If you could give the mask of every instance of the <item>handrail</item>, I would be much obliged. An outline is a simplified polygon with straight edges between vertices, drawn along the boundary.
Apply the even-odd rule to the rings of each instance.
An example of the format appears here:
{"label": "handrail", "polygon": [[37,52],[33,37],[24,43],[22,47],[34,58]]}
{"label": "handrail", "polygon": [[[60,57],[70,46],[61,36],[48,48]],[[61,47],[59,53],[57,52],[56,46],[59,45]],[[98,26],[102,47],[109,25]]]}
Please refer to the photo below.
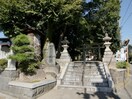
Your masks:
{"label": "handrail", "polygon": [[67,62],[61,72],[60,76],[58,80],[59,83],[57,84],[61,84],[62,81],[65,75],[69,65],[70,65],[71,62],[68,63]]}

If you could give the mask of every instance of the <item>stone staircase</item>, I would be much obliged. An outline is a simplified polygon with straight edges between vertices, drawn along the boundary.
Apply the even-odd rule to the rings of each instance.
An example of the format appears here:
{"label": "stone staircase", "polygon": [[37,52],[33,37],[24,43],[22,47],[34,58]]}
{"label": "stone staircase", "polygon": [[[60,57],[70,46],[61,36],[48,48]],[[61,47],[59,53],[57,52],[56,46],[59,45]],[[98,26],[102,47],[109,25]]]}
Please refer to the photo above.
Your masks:
{"label": "stone staircase", "polygon": [[110,80],[107,74],[111,75],[108,73],[107,72],[106,68],[102,62],[96,61],[89,61],[84,64],[84,63],[80,61],[78,62],[71,62],[68,66],[62,80],[61,81],[61,85],[59,85],[59,87],[76,88],[80,88],[84,89],[84,88],[88,90],[86,91],[92,91],[97,92],[95,91],[106,92],[110,92],[112,91],[112,87],[110,83],[113,83],[112,82],[112,81],[110,82]]}

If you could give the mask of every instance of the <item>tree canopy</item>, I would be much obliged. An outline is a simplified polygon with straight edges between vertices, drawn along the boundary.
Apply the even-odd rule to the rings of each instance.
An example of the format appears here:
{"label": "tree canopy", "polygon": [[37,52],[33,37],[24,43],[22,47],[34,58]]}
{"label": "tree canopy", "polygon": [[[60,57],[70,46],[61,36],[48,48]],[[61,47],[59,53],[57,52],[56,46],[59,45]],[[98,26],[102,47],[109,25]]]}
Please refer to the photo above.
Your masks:
{"label": "tree canopy", "polygon": [[89,31],[91,36],[92,42],[102,42],[102,38],[104,37],[105,33],[108,33],[109,36],[112,37],[112,45],[111,47],[114,52],[117,50],[120,44],[120,37],[119,24],[119,20],[120,16],[119,18],[120,4],[120,0],[93,0],[93,2],[89,2],[85,4],[85,9],[88,13],[85,16],[85,17],[89,23],[90,25],[90,31]]}
{"label": "tree canopy", "polygon": [[25,30],[31,29],[41,34],[49,36],[49,39],[52,40],[51,35],[56,30],[63,31],[68,28],[65,27],[68,25],[74,24],[72,23],[77,20],[77,17],[80,17],[82,8],[81,6],[82,0],[5,0],[1,0],[0,2],[1,6],[0,13],[0,19],[1,23],[0,25],[2,32],[3,30],[5,34],[10,37],[16,36],[17,34],[25,32]]}
{"label": "tree canopy", "polygon": [[83,43],[93,44],[94,43],[103,43],[102,38],[104,37],[105,33],[108,33],[112,38],[112,45],[111,47],[114,52],[118,48],[120,40],[119,23],[118,24],[119,16],[120,4],[120,0],[90,0],[92,1],[86,3],[85,0],[0,0],[0,30],[4,32],[7,36],[11,38],[16,36],[21,33],[24,34],[30,30],[41,35],[41,40],[48,38],[52,43],[53,41],[56,47],[56,50],[59,50],[60,46],[60,42],[64,36],[68,36],[67,37],[70,42],[69,46],[69,52],[74,56],[77,54],[76,51]]}

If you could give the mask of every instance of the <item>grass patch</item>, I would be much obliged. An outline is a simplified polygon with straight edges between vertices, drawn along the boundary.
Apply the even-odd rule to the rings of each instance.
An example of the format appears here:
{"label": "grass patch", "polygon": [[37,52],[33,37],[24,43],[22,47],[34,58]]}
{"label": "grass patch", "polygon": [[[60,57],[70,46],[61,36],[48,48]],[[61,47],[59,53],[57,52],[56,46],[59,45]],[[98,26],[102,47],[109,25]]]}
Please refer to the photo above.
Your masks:
{"label": "grass patch", "polygon": [[122,61],[121,62],[117,62],[116,65],[117,68],[121,69],[125,69],[130,66],[128,62]]}

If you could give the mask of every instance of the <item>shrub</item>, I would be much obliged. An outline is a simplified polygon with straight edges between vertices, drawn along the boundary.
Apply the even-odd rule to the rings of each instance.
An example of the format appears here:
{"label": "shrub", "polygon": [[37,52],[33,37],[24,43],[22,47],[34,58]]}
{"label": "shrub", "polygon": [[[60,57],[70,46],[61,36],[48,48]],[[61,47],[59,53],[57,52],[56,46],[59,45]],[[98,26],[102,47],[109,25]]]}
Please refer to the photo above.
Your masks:
{"label": "shrub", "polygon": [[0,70],[4,70],[7,66],[7,59],[0,59]]}
{"label": "shrub", "polygon": [[129,67],[129,63],[124,61],[120,61],[122,62],[117,62],[116,65],[117,68],[121,68],[124,69],[128,67]]}
{"label": "shrub", "polygon": [[13,44],[12,49],[14,53],[15,54],[9,57],[10,58],[17,61],[18,65],[18,67],[20,70],[20,71],[25,73],[26,74],[30,74],[34,73],[36,68],[38,68],[39,63],[37,59],[35,57],[34,50],[32,46],[30,46],[30,42],[27,36],[23,34],[21,34],[17,36],[13,39]]}

